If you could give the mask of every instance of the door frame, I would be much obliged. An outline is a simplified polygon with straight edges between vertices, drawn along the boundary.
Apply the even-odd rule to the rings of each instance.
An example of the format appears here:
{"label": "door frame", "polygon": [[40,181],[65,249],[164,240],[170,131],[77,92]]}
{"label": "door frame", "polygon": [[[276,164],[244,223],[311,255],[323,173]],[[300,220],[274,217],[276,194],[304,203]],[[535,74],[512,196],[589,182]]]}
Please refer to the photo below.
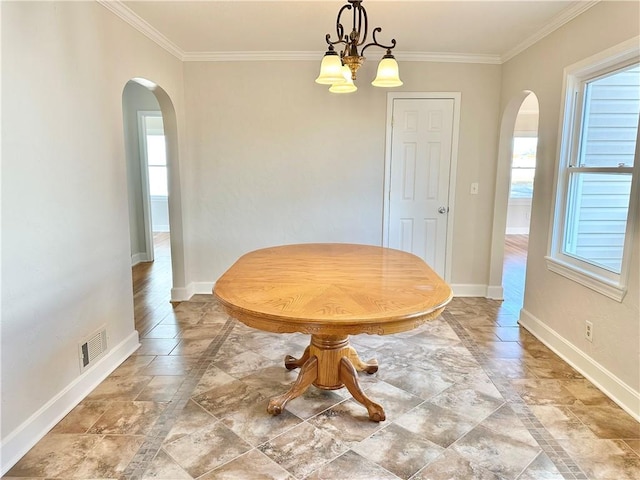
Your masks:
{"label": "door frame", "polygon": [[445,260],[445,281],[449,282],[451,278],[452,258],[451,240],[453,236],[453,222],[455,211],[454,204],[458,153],[459,135],[461,92],[388,92],[387,97],[384,177],[383,204],[382,246],[389,247],[389,227],[391,164],[393,116],[393,105],[395,99],[454,99],[450,170],[449,168],[449,192]]}
{"label": "door frame", "polygon": [[146,261],[150,262],[154,261],[155,255],[154,248],[151,209],[151,200],[149,183],[148,160],[148,155],[146,137],[146,125],[145,118],[150,117],[158,117],[162,118],[162,111],[146,111],[137,110],[138,132],[140,159],[143,215],[146,256]]}

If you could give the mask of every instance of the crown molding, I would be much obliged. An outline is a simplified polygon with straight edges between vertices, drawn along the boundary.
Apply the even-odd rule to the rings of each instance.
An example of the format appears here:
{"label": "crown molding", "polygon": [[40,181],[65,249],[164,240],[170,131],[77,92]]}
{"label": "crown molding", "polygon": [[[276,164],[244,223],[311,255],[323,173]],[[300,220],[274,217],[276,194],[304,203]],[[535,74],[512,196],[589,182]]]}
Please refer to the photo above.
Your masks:
{"label": "crown molding", "polygon": [[235,51],[233,52],[188,52],[184,54],[182,60],[186,62],[225,62],[248,61],[301,61],[309,60],[313,61],[321,59],[324,54],[324,51]]}
{"label": "crown molding", "polygon": [[[95,0],[100,4],[119,17],[141,33],[181,61],[197,62],[267,61],[311,61],[320,59],[325,52],[293,51],[285,51],[281,52],[269,51],[208,52],[186,52],[179,47],[129,8],[120,0]],[[459,63],[501,64],[509,60],[601,1],[601,0],[579,1],[564,10],[542,29],[503,55],[425,52],[396,52],[395,56],[400,61]]]}
{"label": "crown molding", "polygon": [[500,55],[486,54],[456,53],[421,52],[396,52],[394,55],[397,60],[403,61],[426,62],[462,63],[491,64],[502,64]]}
{"label": "crown molding", "polygon": [[119,0],[96,0],[99,4],[103,6],[161,47],[178,59],[183,60],[186,53],[156,29],[126,6]]}
{"label": "crown molding", "polygon": [[[225,62],[248,61],[318,61],[324,56],[324,51],[291,51],[287,52],[249,51],[238,51],[236,52],[189,52],[184,54],[181,60],[192,62]],[[429,62],[464,63],[501,64],[500,56],[496,55],[439,53],[433,52],[394,52],[394,56],[400,61]]]}
{"label": "crown molding", "polygon": [[562,11],[540,30],[507,52],[500,57],[500,63],[504,63],[538,42],[559,28],[599,3],[602,0],[592,0],[588,1],[580,1]]}

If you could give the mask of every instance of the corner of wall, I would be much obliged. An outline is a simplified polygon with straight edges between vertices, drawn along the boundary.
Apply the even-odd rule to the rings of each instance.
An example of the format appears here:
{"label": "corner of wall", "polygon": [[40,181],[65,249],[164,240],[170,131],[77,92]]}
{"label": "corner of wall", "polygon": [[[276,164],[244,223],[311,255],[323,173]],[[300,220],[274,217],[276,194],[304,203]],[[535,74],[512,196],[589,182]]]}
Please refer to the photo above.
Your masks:
{"label": "corner of wall", "polygon": [[194,295],[199,294],[210,295],[216,282],[191,282],[185,287],[176,287],[172,288],[171,293],[171,301],[176,302],[187,301]]}
{"label": "corner of wall", "polygon": [[486,297],[493,300],[504,300],[504,289],[502,285],[493,286],[489,285],[487,289]]}
{"label": "corner of wall", "polygon": [[488,289],[487,285],[477,284],[452,284],[451,287],[453,291],[455,297],[482,297],[493,298],[488,296]]}

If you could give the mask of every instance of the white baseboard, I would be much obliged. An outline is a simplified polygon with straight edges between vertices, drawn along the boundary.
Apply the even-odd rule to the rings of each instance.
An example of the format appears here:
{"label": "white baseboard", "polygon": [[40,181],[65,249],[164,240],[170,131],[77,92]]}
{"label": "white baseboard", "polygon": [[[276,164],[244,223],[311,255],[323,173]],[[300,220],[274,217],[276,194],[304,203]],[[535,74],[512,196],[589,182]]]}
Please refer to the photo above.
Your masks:
{"label": "white baseboard", "polygon": [[526,310],[522,309],[520,313],[519,323],[532,334],[574,368],[628,413],[638,421],[640,421],[640,392],[634,390],[615,375],[583,352]]}
{"label": "white baseboard", "polygon": [[198,294],[211,294],[214,286],[216,282],[192,282],[185,287],[172,288],[171,293],[171,301],[188,301],[193,295]]}
{"label": "white baseboard", "polygon": [[487,292],[486,297],[490,299],[497,300],[503,300],[504,298],[504,289],[501,284],[498,286],[488,286],[487,288]]}
{"label": "white baseboard", "polygon": [[469,284],[452,284],[451,287],[455,297],[487,297],[487,285]]}
{"label": "white baseboard", "polygon": [[[211,294],[214,286],[215,286],[215,282],[192,282],[185,287],[177,288],[172,288],[171,293],[171,301],[186,301],[196,294]],[[451,286],[455,296],[460,297],[479,297],[496,298],[488,296],[488,287],[485,285],[469,284],[453,284]],[[502,289],[502,287],[494,287],[498,288]],[[501,297],[496,299],[502,299]]]}
{"label": "white baseboard", "polygon": [[193,296],[194,292],[190,288],[191,284],[186,287],[175,287],[171,289],[171,301],[176,302],[187,301]]}
{"label": "white baseboard", "polygon": [[[483,297],[502,300],[502,287],[488,287],[487,285],[473,284],[452,284],[451,286],[455,297]],[[216,282],[192,282],[185,287],[172,288],[171,293],[171,301],[186,301],[196,294],[211,294]],[[495,296],[489,296],[490,291]]]}
{"label": "white baseboard", "polygon": [[52,428],[61,420],[76,406],[97,386],[139,347],[138,331],[134,331],[118,345],[112,348],[103,358],[99,359],[93,367],[88,369],[42,407],[29,418],[2,440],[1,476],[3,475],[14,465]]}
{"label": "white baseboard", "polygon": [[137,253],[132,255],[131,258],[131,265],[132,267],[140,263],[150,261],[147,253],[145,252],[140,252],[142,253]]}
{"label": "white baseboard", "polygon": [[[455,297],[483,297],[502,300],[502,287],[488,287],[487,285],[473,284],[452,284],[451,286]],[[211,294],[216,282],[192,282],[185,287],[172,288],[171,293],[171,301],[188,301],[194,294]],[[490,292],[493,296],[489,295]]]}
{"label": "white baseboard", "polygon": [[[473,284],[453,284],[451,286],[455,296],[460,297],[483,297],[495,299],[502,299],[502,287],[488,287],[487,285]],[[196,294],[211,294],[216,282],[192,282],[185,287],[172,288],[171,293],[171,301],[186,301]],[[488,294],[489,288],[500,288],[500,297],[490,296]],[[495,289],[490,291],[495,293]]]}

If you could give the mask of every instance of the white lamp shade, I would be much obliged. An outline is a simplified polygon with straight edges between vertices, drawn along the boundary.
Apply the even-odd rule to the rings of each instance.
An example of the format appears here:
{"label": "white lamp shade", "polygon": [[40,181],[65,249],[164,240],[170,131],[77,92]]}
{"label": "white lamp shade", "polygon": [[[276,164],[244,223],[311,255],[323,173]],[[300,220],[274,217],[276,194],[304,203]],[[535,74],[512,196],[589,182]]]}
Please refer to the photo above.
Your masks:
{"label": "white lamp shade", "polygon": [[385,55],[379,63],[376,77],[371,84],[377,87],[395,87],[400,86],[404,83],[399,79],[399,70],[398,65],[394,57],[390,55]]}
{"label": "white lamp shade", "polygon": [[349,93],[354,92],[358,89],[353,82],[351,70],[348,66],[342,66],[342,80],[333,84],[328,90],[332,93]]}
{"label": "white lamp shade", "polygon": [[321,63],[320,75],[315,79],[315,83],[331,85],[344,80],[342,69],[342,63],[340,57],[335,52],[329,51],[324,56]]}

